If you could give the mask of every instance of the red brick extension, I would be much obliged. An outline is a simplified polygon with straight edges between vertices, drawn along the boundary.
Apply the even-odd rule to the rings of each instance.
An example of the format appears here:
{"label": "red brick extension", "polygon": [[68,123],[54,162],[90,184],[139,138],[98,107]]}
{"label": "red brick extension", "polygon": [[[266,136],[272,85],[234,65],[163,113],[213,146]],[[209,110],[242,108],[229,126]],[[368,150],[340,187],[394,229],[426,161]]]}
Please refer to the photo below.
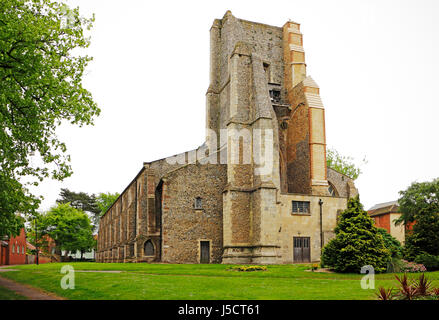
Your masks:
{"label": "red brick extension", "polygon": [[9,265],[26,264],[26,252],[27,248],[26,241],[26,235],[23,227],[20,233],[20,235],[16,237],[12,237],[7,240],[1,240],[0,247],[0,265]]}

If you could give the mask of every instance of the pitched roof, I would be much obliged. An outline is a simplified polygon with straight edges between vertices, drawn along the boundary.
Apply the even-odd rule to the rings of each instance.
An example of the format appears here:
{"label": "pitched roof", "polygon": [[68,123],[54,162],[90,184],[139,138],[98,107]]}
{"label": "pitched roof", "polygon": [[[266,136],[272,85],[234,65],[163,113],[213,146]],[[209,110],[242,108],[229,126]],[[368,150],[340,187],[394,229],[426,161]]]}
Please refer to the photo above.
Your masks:
{"label": "pitched roof", "polygon": [[392,202],[388,202],[377,204],[373,206],[368,210],[368,214],[372,216],[380,215],[389,213],[394,212],[399,212],[399,206],[397,201],[390,201]]}
{"label": "pitched roof", "polygon": [[30,250],[34,250],[37,248],[35,246],[28,242],[26,242],[27,248]]}
{"label": "pitched roof", "polygon": [[377,204],[371,207],[369,210],[373,210],[386,207],[393,205],[398,205],[398,202],[396,201],[389,201],[391,202],[386,202]]}

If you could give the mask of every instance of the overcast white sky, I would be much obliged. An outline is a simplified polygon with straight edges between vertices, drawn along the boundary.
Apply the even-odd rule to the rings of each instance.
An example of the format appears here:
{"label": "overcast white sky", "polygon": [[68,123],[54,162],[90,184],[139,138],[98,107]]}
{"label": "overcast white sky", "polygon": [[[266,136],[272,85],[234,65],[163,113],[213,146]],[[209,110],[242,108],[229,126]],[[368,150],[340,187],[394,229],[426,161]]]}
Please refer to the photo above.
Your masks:
{"label": "overcast white sky", "polygon": [[61,187],[90,193],[109,192],[121,192],[135,176],[145,161],[151,161],[195,148],[205,141],[205,93],[209,84],[209,30],[214,19],[221,18],[228,9],[238,18],[274,25],[281,27],[288,19],[301,23],[308,72],[319,85],[326,112],[326,134],[328,146],[336,148],[341,154],[353,156],[358,162],[366,155],[368,162],[356,184],[366,209],[377,203],[396,200],[399,191],[404,189],[412,182],[430,180],[439,176],[438,122],[439,114],[438,94],[439,90],[439,1],[432,0],[400,1],[316,1],[256,1],[142,1],[126,0],[122,1],[70,0],[68,4],[79,7],[83,15],[88,16],[95,12],[96,22],[91,34],[93,42],[86,53],[95,58],[89,65],[84,81],[85,87],[92,93],[102,112],[93,127],[62,127],[59,131],[60,138],[65,141],[72,158],[73,176],[62,182],[46,181],[36,191],[45,197],[40,209],[46,210],[55,203]]}

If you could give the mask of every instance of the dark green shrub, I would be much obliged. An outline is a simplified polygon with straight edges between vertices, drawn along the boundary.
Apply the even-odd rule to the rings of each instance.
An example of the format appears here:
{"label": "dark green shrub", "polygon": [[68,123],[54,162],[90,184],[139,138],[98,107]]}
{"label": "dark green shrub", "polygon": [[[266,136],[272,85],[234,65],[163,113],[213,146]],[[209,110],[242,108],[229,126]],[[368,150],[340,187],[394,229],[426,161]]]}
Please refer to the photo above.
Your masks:
{"label": "dark green shrub", "polygon": [[336,237],[329,242],[323,249],[321,259],[323,265],[330,267],[338,272],[352,272],[359,273],[362,267],[368,265],[374,266],[375,272],[385,272],[391,256],[389,251],[385,246],[383,238],[374,225],[373,221],[364,209],[358,197],[349,199],[348,204],[348,208],[341,214],[339,222],[335,230]]}
{"label": "dark green shrub", "polygon": [[384,242],[385,246],[389,251],[392,257],[397,258],[401,258],[402,256],[403,248],[400,242],[386,231],[385,229],[381,228],[377,228],[379,233],[382,235]]}
{"label": "dark green shrub", "polygon": [[400,258],[392,257],[389,261],[387,267],[387,272],[390,273],[395,273],[404,272],[406,266],[406,262]]}
{"label": "dark green shrub", "polygon": [[432,271],[439,270],[439,256],[435,256],[427,253],[423,253],[415,257],[415,260],[413,260],[417,263],[422,264],[425,266],[428,271]]}
{"label": "dark green shrub", "polygon": [[331,240],[327,245],[323,248],[321,256],[321,265],[323,268],[328,267],[335,266],[337,262],[337,258],[339,250],[339,248],[337,248],[337,243]]}
{"label": "dark green shrub", "polygon": [[418,255],[422,253],[422,250],[413,244],[413,235],[407,235],[406,237],[406,241],[403,248],[403,258],[409,261],[414,261],[414,260]]}
{"label": "dark green shrub", "polygon": [[435,256],[439,255],[439,214],[434,212],[430,212],[426,210],[421,211],[416,216],[416,221],[411,231],[408,232],[406,236],[404,250],[404,257],[408,260],[413,260],[417,256],[425,252]]}

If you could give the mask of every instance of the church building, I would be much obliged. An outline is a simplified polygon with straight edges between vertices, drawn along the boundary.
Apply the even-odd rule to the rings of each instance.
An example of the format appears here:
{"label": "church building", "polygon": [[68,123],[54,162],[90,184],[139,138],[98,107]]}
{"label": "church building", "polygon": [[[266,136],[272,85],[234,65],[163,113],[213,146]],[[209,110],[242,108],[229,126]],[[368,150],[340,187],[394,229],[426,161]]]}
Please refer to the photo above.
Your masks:
{"label": "church building", "polygon": [[228,10],[223,18],[215,20],[210,30],[210,82],[206,94],[206,132],[205,143],[195,150],[144,164],[116,201],[101,218],[96,258],[98,262],[220,263],[229,264],[283,264],[320,261],[321,247],[333,238],[338,214],[346,208],[348,198],[358,194],[351,178],[326,167],[325,110],[317,83],[307,74],[302,34],[298,23],[289,21],[280,27],[238,19]]}

